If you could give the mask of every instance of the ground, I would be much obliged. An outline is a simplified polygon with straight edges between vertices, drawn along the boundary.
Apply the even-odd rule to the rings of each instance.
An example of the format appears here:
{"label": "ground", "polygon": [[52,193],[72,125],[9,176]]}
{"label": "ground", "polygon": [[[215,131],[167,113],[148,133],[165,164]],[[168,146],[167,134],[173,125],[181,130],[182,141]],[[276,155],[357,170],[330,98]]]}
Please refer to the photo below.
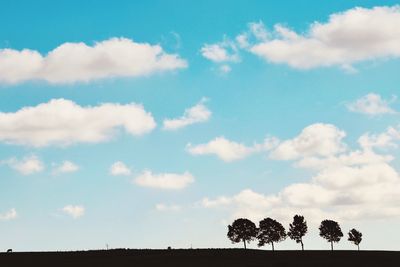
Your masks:
{"label": "ground", "polygon": [[242,267],[295,266],[295,267],[304,266],[310,267],[315,266],[321,267],[338,266],[350,266],[354,267],[363,266],[376,266],[380,267],[389,266],[399,266],[400,258],[400,252],[380,251],[303,251],[276,251],[233,249],[182,249],[160,250],[142,250],[119,249],[115,250],[80,251],[74,252],[22,252],[0,253],[0,266],[10,267],[17,266],[26,266],[55,267],[72,266],[76,267],[83,266],[91,266],[95,267],[102,266],[134,266],[145,267],[162,266],[185,267],[212,267],[214,266],[223,267],[227,266],[232,267],[238,266]]}

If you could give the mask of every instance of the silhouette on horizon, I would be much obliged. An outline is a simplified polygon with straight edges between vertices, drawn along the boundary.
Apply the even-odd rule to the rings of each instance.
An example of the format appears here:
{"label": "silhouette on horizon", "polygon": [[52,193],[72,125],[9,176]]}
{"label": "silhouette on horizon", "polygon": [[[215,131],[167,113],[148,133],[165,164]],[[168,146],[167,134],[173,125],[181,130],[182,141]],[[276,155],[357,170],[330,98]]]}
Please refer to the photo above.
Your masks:
{"label": "silhouette on horizon", "polygon": [[233,243],[237,243],[242,242],[244,243],[244,247],[246,250],[246,242],[250,243],[249,242],[255,239],[257,234],[257,230],[256,226],[253,222],[248,219],[242,218],[240,218],[235,220],[232,224],[228,226],[228,231],[227,235],[228,237],[232,242]]}
{"label": "silhouette on horizon", "polygon": [[327,240],[327,241],[331,243],[331,249],[333,252],[333,243],[336,242],[336,243],[340,241],[341,237],[343,237],[343,233],[341,229],[339,224],[335,221],[331,220],[323,220],[320,225],[319,228],[320,232],[320,236]]}
{"label": "silhouette on horizon", "polygon": [[362,239],[362,233],[357,230],[353,228],[353,229],[350,230],[348,234],[348,241],[352,242],[353,243],[357,246],[359,252],[360,249],[359,244],[361,243]]}
{"label": "silhouette on horizon", "polygon": [[282,224],[275,220],[270,218],[265,218],[259,222],[259,227],[258,231],[257,238],[259,241],[258,246],[260,247],[265,245],[266,244],[271,244],[272,246],[272,251],[274,251],[274,242],[279,242],[285,240],[285,239],[287,235],[286,234],[285,229]]}
{"label": "silhouette on horizon", "polygon": [[308,230],[307,223],[302,215],[295,215],[293,219],[293,221],[289,226],[289,230],[287,234],[291,239],[296,241],[296,243],[300,243],[301,245],[302,251],[304,251],[303,237],[307,232]]}

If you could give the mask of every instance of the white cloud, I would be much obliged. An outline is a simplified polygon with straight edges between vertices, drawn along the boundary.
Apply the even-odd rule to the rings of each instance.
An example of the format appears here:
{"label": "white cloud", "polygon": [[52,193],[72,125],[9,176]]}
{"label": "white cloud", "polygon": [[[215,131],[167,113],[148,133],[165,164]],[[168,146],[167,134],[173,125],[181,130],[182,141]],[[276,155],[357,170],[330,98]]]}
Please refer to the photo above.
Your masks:
{"label": "white cloud", "polygon": [[0,83],[6,83],[10,84],[17,83],[29,80],[43,80],[52,83],[63,83],[86,82],[98,79],[117,77],[131,77],[149,75],[156,72],[169,71],[187,67],[187,62],[175,54],[169,54],[164,51],[160,45],[151,45],[147,43],[138,43],[126,38],[112,38],[107,40],[95,43],[92,47],[82,43],[65,43],[59,46],[45,55],[40,54],[38,51],[26,49],[20,51],[11,49],[0,49]]}
{"label": "white cloud", "polygon": [[180,190],[186,188],[190,184],[194,182],[194,177],[188,172],[184,172],[183,174],[171,173],[165,173],[155,174],[150,171],[146,170],[141,174],[134,179],[135,183],[140,186],[147,187],[162,189],[171,190]]}
{"label": "white cloud", "polygon": [[4,164],[15,170],[23,175],[30,175],[36,173],[42,172],[44,169],[44,165],[42,161],[36,156],[35,155],[31,155],[20,160],[13,158],[6,160],[2,161],[1,164]]}
{"label": "white cloud", "polygon": [[0,213],[0,221],[7,221],[11,220],[16,219],[18,215],[16,210],[13,208],[8,211],[4,213]]}
{"label": "white cloud", "polygon": [[83,216],[85,213],[85,208],[83,206],[79,205],[66,205],[62,210],[64,213],[70,216],[75,219],[76,219]]}
{"label": "white cloud", "polygon": [[79,166],[76,164],[70,161],[63,161],[61,164],[54,168],[56,169],[53,170],[53,174],[73,173],[79,170]]}
{"label": "white cloud", "polygon": [[322,158],[313,156],[314,157],[306,157],[298,160],[295,164],[296,167],[307,169],[316,170],[324,170],[322,169],[344,166],[359,166],[369,164],[374,164],[387,163],[392,161],[393,157],[390,155],[385,155],[377,154],[369,149],[364,149],[362,150],[358,150],[352,151],[347,154],[343,154],[334,156],[330,156]]}
{"label": "white cloud", "polygon": [[342,139],[346,136],[345,132],[340,130],[331,124],[316,123],[304,128],[300,134],[295,138],[283,141],[279,146],[270,153],[270,157],[273,159],[284,160],[293,160],[301,157],[320,156],[327,156],[334,155],[345,150],[346,146],[342,143]]}
{"label": "white cloud", "polygon": [[181,207],[178,205],[169,205],[161,203],[160,203],[155,206],[155,207],[157,211],[164,212],[176,212],[181,210]]}
{"label": "white cloud", "polygon": [[390,101],[382,99],[382,98],[379,94],[370,93],[352,103],[349,103],[347,106],[348,109],[353,112],[361,113],[373,116],[373,115],[388,114],[396,113],[397,112],[390,107],[390,103],[393,102],[393,99]]}
{"label": "white cloud", "polygon": [[224,37],[223,41],[218,43],[212,44],[204,44],[200,51],[203,57],[213,62],[218,64],[217,72],[220,74],[228,74],[231,70],[231,66],[227,63],[235,63],[240,62],[239,49],[243,45],[245,44],[246,40],[246,36],[245,35],[241,36],[237,36],[236,41],[232,41]]}
{"label": "white cloud", "polygon": [[252,146],[247,146],[243,144],[231,141],[222,136],[214,139],[205,144],[193,145],[189,143],[186,148],[189,153],[193,155],[206,155],[213,154],[215,155],[224,161],[229,162],[242,159],[254,153],[271,149],[276,146],[279,141],[275,138],[271,137],[270,138],[266,138],[263,144],[255,144]]}
{"label": "white cloud", "polygon": [[389,127],[386,131],[380,134],[374,134],[366,133],[359,138],[358,142],[362,148],[366,149],[381,148],[394,148],[398,147],[397,143],[395,142],[400,140],[400,130],[396,128],[392,127]]}
{"label": "white cloud", "polygon": [[[253,22],[248,25],[250,33],[258,40],[260,41],[264,41],[268,40],[268,35],[269,35],[263,23],[261,22]],[[240,37],[239,38],[240,40]]]}
{"label": "white cloud", "polygon": [[125,131],[133,135],[141,135],[149,132],[155,128],[156,124],[151,114],[145,111],[142,105],[132,103],[123,105],[119,104],[107,103],[92,107],[92,106],[82,107],[72,101],[63,99],[54,99],[46,103],[43,103],[33,107],[25,107],[13,113],[6,113],[0,112],[0,141],[7,143],[25,145],[39,147],[51,145],[69,145],[73,143],[94,143],[107,141],[116,133],[117,128],[124,128]]}
{"label": "white cloud", "polygon": [[113,163],[111,167],[110,168],[110,174],[114,176],[128,176],[132,174],[131,169],[122,162],[120,161],[116,161],[118,162]]}
{"label": "white cloud", "polygon": [[238,44],[239,48],[244,49],[248,47],[249,47],[250,43],[249,45],[249,41],[248,39],[249,37],[247,33],[244,33],[237,35],[235,39]]}
{"label": "white cloud", "polygon": [[335,66],[343,66],[349,68],[352,64],[363,61],[384,58],[396,58],[400,57],[400,29],[395,26],[400,24],[400,6],[384,7],[375,7],[370,9],[357,7],[341,13],[332,14],[329,18],[329,21],[324,23],[316,22],[310,25],[308,32],[304,34],[299,34],[281,25],[275,25],[274,31],[265,36],[265,40],[257,43],[248,50],[272,63],[283,63],[298,69],[307,69],[319,67]]}
{"label": "white cloud", "polygon": [[194,106],[190,108],[185,110],[184,114],[180,118],[172,119],[166,119],[163,121],[164,129],[167,130],[176,130],[187,126],[192,124],[204,122],[208,121],[212,113],[211,112],[204,104],[206,100],[204,97],[201,101]]}
{"label": "white cloud", "polygon": [[283,188],[278,193],[266,195],[255,192],[250,189],[246,189],[233,196],[221,196],[213,199],[205,198],[200,202],[204,208],[222,208],[227,210],[233,218],[243,216],[256,220],[263,218],[267,214],[285,222],[291,219],[291,214],[303,214],[309,221],[317,222],[325,218],[335,218],[341,221],[378,219],[396,217],[400,217],[400,176],[397,170],[389,164],[394,156],[378,154],[371,150],[362,148],[363,149],[345,152],[323,153],[310,153],[314,156],[295,157],[300,159],[295,163],[296,167],[304,168],[312,172],[309,181],[291,184]]}
{"label": "white cloud", "polygon": [[204,45],[201,49],[202,56],[212,61],[217,63],[230,62],[235,62],[239,61],[239,57],[237,53],[237,49],[233,42],[225,41],[220,43],[214,44],[204,44]]}

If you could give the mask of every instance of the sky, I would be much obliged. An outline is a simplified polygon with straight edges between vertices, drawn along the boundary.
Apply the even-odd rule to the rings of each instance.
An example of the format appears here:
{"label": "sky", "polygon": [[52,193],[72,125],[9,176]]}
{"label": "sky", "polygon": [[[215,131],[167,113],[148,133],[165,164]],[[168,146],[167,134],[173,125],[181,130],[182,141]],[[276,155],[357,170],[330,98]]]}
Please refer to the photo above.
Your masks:
{"label": "sky", "polygon": [[[270,217],[280,221],[287,229],[295,214],[305,215],[309,231],[304,240],[305,249],[330,249],[330,244],[318,236],[318,225],[324,218],[339,221],[345,235],[335,247],[339,249],[357,249],[347,239],[347,232],[354,227],[363,233],[362,249],[381,250],[398,250],[400,242],[400,169],[400,104],[398,99],[400,87],[400,1],[305,1],[177,1],[15,1],[1,0],[0,17],[0,252],[9,248],[19,251],[101,249],[107,248],[179,248],[240,248],[242,244],[232,244],[226,236],[227,226],[240,217],[249,218],[257,224],[263,218]],[[288,239],[276,245],[275,249],[299,249],[299,245]],[[257,248],[257,242],[253,240],[248,247]]]}

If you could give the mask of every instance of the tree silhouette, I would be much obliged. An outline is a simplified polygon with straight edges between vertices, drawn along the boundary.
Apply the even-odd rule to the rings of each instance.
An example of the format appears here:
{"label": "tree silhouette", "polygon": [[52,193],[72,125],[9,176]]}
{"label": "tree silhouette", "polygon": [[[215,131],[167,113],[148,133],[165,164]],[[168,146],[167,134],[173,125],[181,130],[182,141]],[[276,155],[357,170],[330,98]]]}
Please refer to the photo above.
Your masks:
{"label": "tree silhouette", "polygon": [[305,221],[303,216],[297,215],[295,215],[293,219],[293,224],[292,222],[289,226],[289,230],[287,234],[291,239],[296,241],[296,242],[301,244],[302,250],[304,250],[304,246],[302,238],[307,233],[308,229],[306,221]]}
{"label": "tree silhouette", "polygon": [[353,229],[350,230],[348,234],[349,238],[348,236],[348,241],[352,242],[356,245],[357,245],[359,251],[359,244],[361,243],[362,239],[362,233],[357,230],[353,228]]}
{"label": "tree silhouette", "polygon": [[257,229],[255,224],[251,221],[247,219],[243,218],[240,218],[235,220],[232,224],[228,226],[228,231],[227,236],[232,242],[233,243],[243,242],[244,243],[244,247],[246,250],[246,242],[251,242],[249,241],[254,240],[257,234]]}
{"label": "tree silhouette", "polygon": [[329,242],[331,243],[331,249],[333,252],[333,242],[339,242],[343,234],[339,225],[336,221],[330,220],[324,220],[319,227],[320,232],[320,236],[324,238]]}
{"label": "tree silhouette", "polygon": [[259,241],[258,246],[263,246],[266,244],[270,244],[272,245],[272,249],[274,252],[274,242],[278,242],[282,241],[286,238],[286,234],[285,229],[282,225],[282,224],[273,219],[269,218],[266,218],[259,222],[259,227],[257,237]]}

